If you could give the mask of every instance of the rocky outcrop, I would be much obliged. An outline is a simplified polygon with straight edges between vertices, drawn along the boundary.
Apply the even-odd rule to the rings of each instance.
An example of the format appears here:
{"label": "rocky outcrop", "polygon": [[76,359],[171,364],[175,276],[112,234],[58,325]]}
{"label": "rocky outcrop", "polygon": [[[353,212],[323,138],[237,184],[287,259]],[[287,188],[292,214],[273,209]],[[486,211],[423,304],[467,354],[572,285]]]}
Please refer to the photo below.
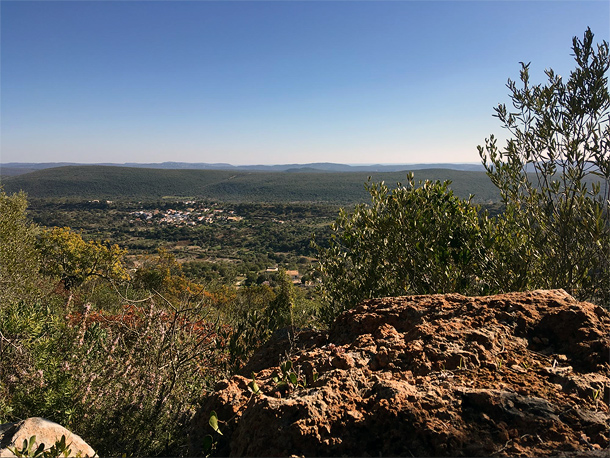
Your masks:
{"label": "rocky outcrop", "polygon": [[[561,290],[472,297],[457,295],[416,296],[370,300],[338,317],[327,335],[305,331],[293,339],[278,337],[256,353],[242,375],[220,382],[192,421],[191,453],[200,453],[204,434],[215,434],[218,455],[255,456],[608,456],[610,433],[610,315],[600,307],[577,301]],[[208,423],[211,410],[216,410],[223,436],[213,433]],[[260,392],[253,395],[252,372]],[[285,364],[282,372],[281,362],[291,360],[292,368]]]}
{"label": "rocky outcrop", "polygon": [[92,457],[96,456],[95,451],[82,439],[57,423],[52,422],[43,418],[34,417],[15,423],[8,423],[0,425],[0,457],[16,457],[9,449],[22,448],[24,440],[29,441],[32,436],[36,436],[35,442],[32,448],[32,454],[40,444],[44,444],[46,451],[64,436],[67,446],[70,451],[69,456]]}

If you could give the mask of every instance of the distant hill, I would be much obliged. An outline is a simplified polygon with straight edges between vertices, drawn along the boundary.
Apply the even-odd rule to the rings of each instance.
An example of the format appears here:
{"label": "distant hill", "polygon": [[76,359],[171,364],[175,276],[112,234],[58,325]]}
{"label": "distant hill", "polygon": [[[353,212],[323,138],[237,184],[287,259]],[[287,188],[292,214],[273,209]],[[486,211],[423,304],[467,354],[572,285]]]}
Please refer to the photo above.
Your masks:
{"label": "distant hill", "polygon": [[14,176],[29,173],[38,170],[38,169],[30,167],[11,167],[3,166],[1,167],[0,168],[0,177]]}
{"label": "distant hill", "polygon": [[[110,166],[86,166],[78,165],[43,169],[20,175],[2,177],[2,184],[6,192],[25,191],[30,197],[43,198],[131,199],[145,200],[176,197],[206,198],[212,200],[236,202],[321,202],[347,204],[370,201],[364,186],[369,176],[375,181],[384,181],[391,186],[405,181],[407,172],[329,172],[323,173],[299,168],[299,173],[283,172],[137,168]],[[437,169],[415,170],[415,180],[452,180],[451,187],[457,195],[464,197],[474,193],[476,202],[498,201],[499,194],[484,172]]]}
{"label": "distant hill", "polygon": [[[122,164],[110,163],[88,164],[89,165],[100,165],[121,167],[142,168],[186,170],[216,170],[239,171],[258,171],[277,172],[292,171],[347,172],[390,172],[436,168],[469,171],[484,171],[483,165],[476,163],[407,164],[388,164],[354,165],[331,163],[319,163],[272,165],[242,165],[236,166],[225,163],[197,163],[175,162],[164,162],[162,163],[126,163]],[[75,163],[9,163],[0,165],[0,176],[12,176],[33,171],[63,166],[80,165],[86,165]]]}

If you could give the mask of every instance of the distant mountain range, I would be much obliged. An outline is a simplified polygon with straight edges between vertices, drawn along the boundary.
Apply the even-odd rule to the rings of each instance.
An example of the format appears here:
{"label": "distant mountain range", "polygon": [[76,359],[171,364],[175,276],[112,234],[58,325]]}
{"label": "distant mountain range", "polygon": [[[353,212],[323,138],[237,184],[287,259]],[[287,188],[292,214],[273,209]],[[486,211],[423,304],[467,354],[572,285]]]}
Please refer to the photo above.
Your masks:
{"label": "distant mountain range", "polygon": [[139,168],[183,170],[210,170],[243,171],[288,172],[392,172],[411,170],[433,169],[447,169],[463,171],[484,171],[483,165],[477,163],[401,164],[389,164],[353,165],[334,163],[316,163],[272,165],[233,165],[225,163],[199,163],[177,162],[147,163],[110,163],[86,164],[62,162],[50,163],[12,163],[0,164],[0,175],[7,176],[14,176],[32,172],[37,170],[67,166],[84,165],[98,165]]}

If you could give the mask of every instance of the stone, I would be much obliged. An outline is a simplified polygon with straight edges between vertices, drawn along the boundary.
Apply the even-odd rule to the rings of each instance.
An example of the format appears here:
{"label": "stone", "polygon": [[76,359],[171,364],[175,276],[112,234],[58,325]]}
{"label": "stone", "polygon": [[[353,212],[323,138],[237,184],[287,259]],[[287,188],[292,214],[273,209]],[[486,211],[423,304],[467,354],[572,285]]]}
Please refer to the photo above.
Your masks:
{"label": "stone", "polygon": [[[190,454],[201,454],[202,437],[213,433],[208,425],[209,413],[215,409],[222,424],[222,436],[215,434],[218,456],[610,456],[608,426],[610,422],[610,315],[603,309],[587,302],[579,302],[561,290],[514,293],[483,297],[467,297],[455,294],[372,299],[339,316],[327,334],[310,331],[289,339],[274,339],[255,353],[245,372],[219,384],[216,391],[206,398],[191,422]],[[284,359],[291,359],[299,383],[289,385],[278,399],[272,376]],[[262,393],[253,396],[247,387],[253,370]]]}
{"label": "stone", "polygon": [[16,457],[9,449],[22,448],[24,440],[28,441],[33,436],[37,436],[33,448],[34,451],[41,444],[45,444],[45,451],[51,447],[65,435],[67,447],[71,450],[70,456],[80,456],[84,458],[91,458],[97,456],[94,450],[81,438],[60,425],[40,417],[34,417],[15,423],[7,423],[0,425],[0,457]]}

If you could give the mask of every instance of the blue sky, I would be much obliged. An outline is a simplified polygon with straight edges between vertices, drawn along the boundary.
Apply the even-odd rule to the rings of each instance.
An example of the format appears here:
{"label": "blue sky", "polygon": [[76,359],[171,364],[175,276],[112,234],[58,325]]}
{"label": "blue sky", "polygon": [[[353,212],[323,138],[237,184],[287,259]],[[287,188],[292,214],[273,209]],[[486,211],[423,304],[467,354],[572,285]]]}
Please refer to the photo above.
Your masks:
{"label": "blue sky", "polygon": [[598,41],[610,39],[610,3],[606,1],[292,1],[1,1],[1,162],[153,162],[174,161],[243,164],[273,164],[318,162],[371,163],[479,162],[477,148],[489,134],[504,135],[499,122],[492,117],[494,105],[507,101],[506,79],[518,79],[520,61],[531,62],[532,82],[543,82],[543,69],[551,67],[563,75],[572,70],[571,40],[590,26]]}

